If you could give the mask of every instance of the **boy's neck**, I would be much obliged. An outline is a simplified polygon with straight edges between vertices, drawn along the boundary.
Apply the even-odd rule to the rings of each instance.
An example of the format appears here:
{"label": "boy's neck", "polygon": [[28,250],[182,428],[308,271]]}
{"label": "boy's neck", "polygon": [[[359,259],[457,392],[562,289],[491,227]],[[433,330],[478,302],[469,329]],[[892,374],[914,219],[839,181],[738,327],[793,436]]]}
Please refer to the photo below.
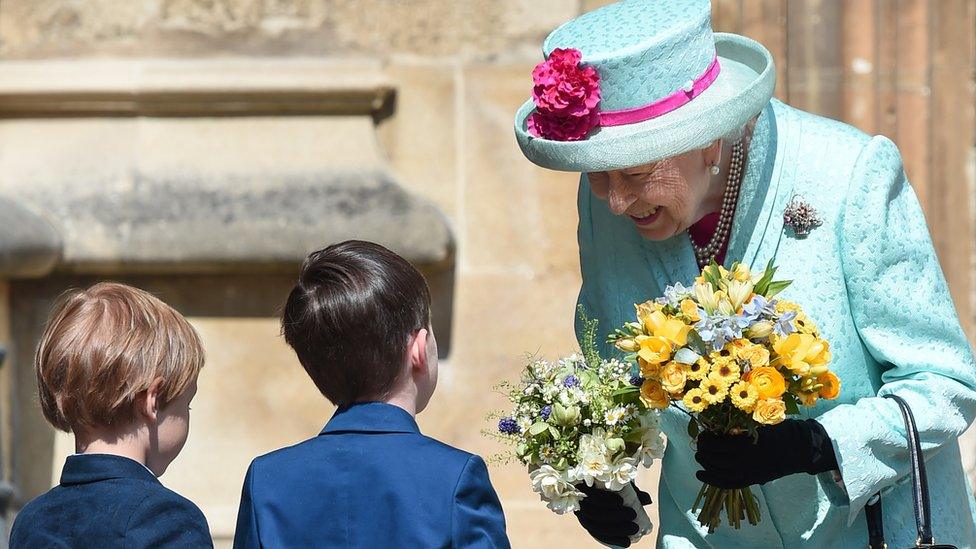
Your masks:
{"label": "boy's neck", "polygon": [[415,418],[417,413],[416,397],[412,395],[400,394],[394,394],[383,401],[384,403],[399,407]]}
{"label": "boy's neck", "polygon": [[113,433],[99,430],[93,433],[75,434],[75,451],[79,454],[103,454],[114,455],[128,458],[147,466],[148,449],[138,436],[132,433]]}

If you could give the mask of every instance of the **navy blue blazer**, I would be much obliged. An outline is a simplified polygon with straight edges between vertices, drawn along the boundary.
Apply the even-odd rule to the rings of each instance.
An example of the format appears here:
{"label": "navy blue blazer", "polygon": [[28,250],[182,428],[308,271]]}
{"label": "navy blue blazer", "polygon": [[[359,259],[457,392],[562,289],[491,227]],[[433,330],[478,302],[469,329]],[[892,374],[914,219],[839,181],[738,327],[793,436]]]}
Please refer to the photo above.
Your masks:
{"label": "navy blue blazer", "polygon": [[147,548],[170,547],[189,548],[214,547],[205,517],[196,505],[162,485],[156,477],[140,463],[125,457],[103,454],[69,455],[63,469],[59,485],[31,501],[19,512],[13,525],[10,540],[10,549],[29,548]]}
{"label": "navy blue blazer", "polygon": [[320,547],[339,548],[509,548],[502,509],[481,458],[422,435],[412,415],[397,407],[382,403],[362,403],[338,410],[317,437],[254,459],[245,478],[234,543],[235,549]]}

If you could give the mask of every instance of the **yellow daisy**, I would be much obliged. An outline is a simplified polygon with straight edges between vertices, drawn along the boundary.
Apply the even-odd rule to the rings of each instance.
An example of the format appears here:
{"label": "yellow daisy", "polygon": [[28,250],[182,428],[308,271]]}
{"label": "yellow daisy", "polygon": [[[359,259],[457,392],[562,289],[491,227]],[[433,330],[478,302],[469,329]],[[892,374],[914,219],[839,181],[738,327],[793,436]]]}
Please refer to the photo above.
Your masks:
{"label": "yellow daisy", "polygon": [[738,381],[740,376],[740,369],[736,361],[730,358],[724,357],[718,360],[714,360],[711,367],[709,377],[715,376],[728,386]]}
{"label": "yellow daisy", "polygon": [[700,387],[702,391],[704,399],[711,404],[716,404],[722,402],[726,397],[728,393],[728,387],[727,383],[713,373],[702,381]]}
{"label": "yellow daisy", "polygon": [[736,407],[745,412],[750,413],[754,410],[755,404],[758,398],[758,393],[756,389],[751,383],[745,381],[741,381],[732,386],[730,393],[731,401]]}
{"label": "yellow daisy", "polygon": [[700,380],[704,379],[710,370],[710,366],[707,360],[702,357],[692,364],[682,364],[682,367],[685,369],[688,379],[693,380]]}
{"label": "yellow daisy", "polygon": [[705,399],[702,390],[698,388],[695,388],[688,391],[683,398],[682,401],[686,408],[691,412],[700,412],[707,408],[709,404]]}

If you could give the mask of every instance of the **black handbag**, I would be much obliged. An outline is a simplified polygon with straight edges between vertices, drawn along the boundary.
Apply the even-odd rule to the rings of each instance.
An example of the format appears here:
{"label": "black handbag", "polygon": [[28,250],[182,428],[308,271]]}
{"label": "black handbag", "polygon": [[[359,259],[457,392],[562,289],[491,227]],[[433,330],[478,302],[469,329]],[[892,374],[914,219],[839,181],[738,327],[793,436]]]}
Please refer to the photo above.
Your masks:
{"label": "black handbag", "polygon": [[[936,544],[932,532],[928,489],[924,461],[916,425],[909,405],[901,397],[889,394],[883,396],[893,400],[898,404],[906,426],[911,467],[913,494],[917,533],[915,548],[938,549],[957,549],[955,545],[943,544]],[[865,506],[865,511],[869,538],[868,549],[888,549],[884,538],[881,499],[881,493],[879,492],[872,498],[873,502]]]}

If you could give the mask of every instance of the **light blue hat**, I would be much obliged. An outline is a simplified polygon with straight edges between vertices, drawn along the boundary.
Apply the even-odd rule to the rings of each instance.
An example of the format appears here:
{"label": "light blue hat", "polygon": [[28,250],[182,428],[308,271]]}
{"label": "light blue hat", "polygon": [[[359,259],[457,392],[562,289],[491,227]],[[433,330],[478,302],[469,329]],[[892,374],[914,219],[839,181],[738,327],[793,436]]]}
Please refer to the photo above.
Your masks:
{"label": "light blue hat", "polygon": [[585,172],[618,169],[640,165],[708,146],[711,142],[732,133],[758,114],[771,98],[775,83],[775,67],[770,53],[758,42],[738,35],[712,32],[709,0],[624,0],[585,14],[560,26],[547,37],[542,48],[547,60],[535,69],[533,95],[516,113],[515,130],[519,146],[527,158],[538,165],[555,170]]}

